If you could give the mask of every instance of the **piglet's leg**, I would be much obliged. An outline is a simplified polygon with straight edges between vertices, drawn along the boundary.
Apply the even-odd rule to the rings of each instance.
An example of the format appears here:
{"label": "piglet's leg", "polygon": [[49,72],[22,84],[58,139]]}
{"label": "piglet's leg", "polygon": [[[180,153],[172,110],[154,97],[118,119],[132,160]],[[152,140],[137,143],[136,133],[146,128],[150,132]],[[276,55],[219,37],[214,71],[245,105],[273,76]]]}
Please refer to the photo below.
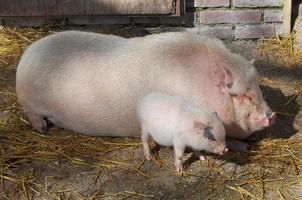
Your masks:
{"label": "piglet's leg", "polygon": [[201,151],[197,151],[193,150],[195,151],[193,152],[195,156],[199,158],[200,160],[204,161],[206,158],[202,153]]}
{"label": "piglet's leg", "polygon": [[178,173],[182,172],[183,168],[182,163],[183,154],[185,149],[185,146],[180,142],[182,141],[175,141],[173,145],[174,150],[175,154],[175,166],[176,170]]}
{"label": "piglet's leg", "polygon": [[144,154],[146,160],[150,160],[152,159],[151,152],[149,144],[149,141],[150,135],[146,128],[145,129],[144,125],[141,126],[142,132],[141,139],[143,144]]}
{"label": "piglet's leg", "polygon": [[227,138],[229,139],[226,140],[227,148],[230,149],[232,151],[237,152],[241,152],[248,151],[248,150],[250,146],[250,145],[245,142],[234,139]]}

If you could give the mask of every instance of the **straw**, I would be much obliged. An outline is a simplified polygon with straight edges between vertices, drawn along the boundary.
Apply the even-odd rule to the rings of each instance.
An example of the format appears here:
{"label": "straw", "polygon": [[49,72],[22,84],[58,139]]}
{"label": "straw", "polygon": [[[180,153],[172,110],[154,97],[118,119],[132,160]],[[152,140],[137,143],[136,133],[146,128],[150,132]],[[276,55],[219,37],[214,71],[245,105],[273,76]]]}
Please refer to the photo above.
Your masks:
{"label": "straw", "polygon": [[[4,27],[0,32],[0,93],[1,99],[0,114],[0,194],[2,199],[31,199],[33,194],[40,199],[71,199],[71,194],[81,196],[82,199],[100,199],[104,198],[131,199],[135,198],[142,199],[152,199],[156,197],[156,193],[149,191],[138,191],[134,188],[114,193],[104,192],[98,189],[88,194],[79,194],[76,188],[66,188],[53,184],[49,185],[49,179],[55,176],[50,173],[40,174],[35,170],[34,166],[44,167],[51,163],[59,166],[63,164],[84,169],[92,169],[95,173],[93,180],[95,185],[104,174],[110,175],[110,171],[119,169],[133,172],[143,179],[152,181],[164,177],[175,176],[173,167],[167,173],[158,175],[156,171],[150,171],[146,173],[141,169],[145,162],[141,156],[128,154],[124,156],[118,156],[118,153],[129,150],[142,152],[142,146],[139,139],[127,138],[91,137],[78,134],[58,128],[53,128],[48,135],[42,135],[33,130],[17,101],[14,89],[8,82],[7,77],[1,77],[1,74],[15,72],[16,66],[25,48],[34,41],[42,37],[61,30],[54,27],[44,27],[36,29],[30,28],[12,28]],[[224,158],[228,161],[216,159],[216,156],[208,155],[205,162],[200,161],[196,163],[198,170],[191,172],[184,172],[179,178],[183,180],[198,179],[191,195],[199,192],[206,195],[208,199],[215,198],[225,191],[233,192],[233,199],[265,199],[269,192],[276,194],[278,199],[296,199],[301,198],[294,195],[292,191],[301,187],[302,156],[301,149],[301,132],[296,137],[288,139],[281,139],[267,138],[254,145],[251,151],[246,153],[228,153]],[[278,57],[275,61],[291,68],[297,67],[301,60],[301,52],[294,47],[294,33],[287,38],[276,37],[269,40],[264,40],[258,49],[262,54],[269,55],[274,54]],[[233,171],[226,167],[231,162],[242,163],[239,168]],[[156,159],[157,167],[167,165],[167,162],[160,162],[166,158],[161,157],[161,161]],[[301,94],[299,90],[294,97],[287,100],[286,105],[290,104],[294,98]],[[117,29],[118,34],[125,34],[122,29]],[[272,80],[266,84],[274,84]],[[282,111],[285,115],[289,112]],[[205,169],[202,173],[199,169]]]}
{"label": "straw", "polygon": [[282,66],[290,68],[294,70],[301,66],[302,58],[302,51],[296,47],[296,32],[291,32],[288,36],[284,37],[279,37],[281,36],[276,35],[272,38],[262,40],[257,49],[260,54],[261,55],[268,61],[273,62],[271,63],[282,65]]}

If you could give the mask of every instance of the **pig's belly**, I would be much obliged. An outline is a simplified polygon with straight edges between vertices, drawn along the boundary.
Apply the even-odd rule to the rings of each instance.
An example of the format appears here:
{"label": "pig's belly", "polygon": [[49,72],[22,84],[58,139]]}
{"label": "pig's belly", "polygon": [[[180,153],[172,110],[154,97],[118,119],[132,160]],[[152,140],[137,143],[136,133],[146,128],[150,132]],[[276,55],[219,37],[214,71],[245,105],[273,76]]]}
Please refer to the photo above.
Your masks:
{"label": "pig's belly", "polygon": [[173,144],[173,138],[172,134],[166,131],[153,131],[151,134],[152,137],[155,142],[160,145],[165,146],[172,146]]}
{"label": "pig's belly", "polygon": [[110,109],[112,105],[107,105],[102,102],[101,101],[99,106],[92,107],[91,105],[86,105],[90,108],[83,109],[79,109],[80,107],[75,104],[71,106],[63,108],[59,110],[52,110],[49,108],[49,117],[52,122],[56,125],[63,128],[72,130],[76,132],[85,134],[89,135],[100,136],[127,136],[140,137],[140,126],[136,116],[136,114],[130,105],[127,107],[120,106],[114,109]]}
{"label": "pig's belly", "polygon": [[[126,81],[120,83],[122,84],[108,82],[106,78],[102,82],[90,81],[90,79],[76,80],[67,81],[66,78],[64,82],[56,81],[49,89],[51,96],[44,93],[45,90],[40,90],[38,96],[47,97],[40,100],[35,105],[42,104],[43,108],[46,112],[42,114],[48,117],[56,125],[63,128],[72,130],[79,133],[98,136],[129,136],[140,137],[140,127],[135,110],[136,101],[140,93],[131,93],[125,85],[132,85]],[[141,86],[141,84],[136,85]]]}

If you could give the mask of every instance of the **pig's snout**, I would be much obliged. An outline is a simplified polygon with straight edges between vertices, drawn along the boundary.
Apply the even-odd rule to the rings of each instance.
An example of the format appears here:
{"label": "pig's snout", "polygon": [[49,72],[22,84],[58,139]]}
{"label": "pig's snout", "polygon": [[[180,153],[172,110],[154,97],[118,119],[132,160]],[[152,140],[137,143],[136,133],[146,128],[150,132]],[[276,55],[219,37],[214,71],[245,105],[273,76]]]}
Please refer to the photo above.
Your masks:
{"label": "pig's snout", "polygon": [[276,119],[276,113],[271,111],[272,110],[268,110],[267,112],[266,110],[265,116],[266,114],[265,118],[260,121],[260,125],[265,128],[266,127],[268,127],[274,124]]}
{"label": "pig's snout", "polygon": [[227,146],[222,145],[224,146],[220,146],[216,147],[216,149],[214,151],[216,154],[223,155],[228,152],[228,148],[225,147]]}
{"label": "pig's snout", "polygon": [[270,124],[269,122],[269,126],[273,125],[275,123],[277,114],[274,112],[272,112],[270,116],[268,117]]}

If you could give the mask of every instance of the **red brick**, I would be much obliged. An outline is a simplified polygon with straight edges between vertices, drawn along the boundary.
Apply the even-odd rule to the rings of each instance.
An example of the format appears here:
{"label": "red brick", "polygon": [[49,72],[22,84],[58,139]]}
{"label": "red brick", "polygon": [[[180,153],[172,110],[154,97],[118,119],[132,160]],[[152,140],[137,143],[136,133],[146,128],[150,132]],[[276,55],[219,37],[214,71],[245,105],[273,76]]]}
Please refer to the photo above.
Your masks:
{"label": "red brick", "polygon": [[216,26],[212,27],[204,26],[203,27],[199,27],[189,28],[186,29],[186,32],[193,32],[204,35],[208,35],[217,37],[223,39],[229,39],[233,38],[233,33],[232,26]]}
{"label": "red brick", "polygon": [[233,6],[238,7],[277,7],[282,6],[283,2],[282,0],[233,0]]}
{"label": "red brick", "polygon": [[265,25],[261,24],[263,25],[252,25],[236,26],[235,29],[235,39],[243,38],[244,39],[262,38],[266,38],[271,37],[276,33],[274,32],[280,31],[280,29],[271,24]]}
{"label": "red brick", "polygon": [[231,23],[260,23],[262,11],[256,10],[217,10],[213,11],[204,11],[200,13],[200,23],[207,24],[212,24]]}
{"label": "red brick", "polygon": [[264,22],[282,22],[283,18],[283,12],[280,10],[265,10],[264,13]]}
{"label": "red brick", "polygon": [[194,3],[194,7],[229,7],[230,3],[230,1],[228,0],[195,0]]}

